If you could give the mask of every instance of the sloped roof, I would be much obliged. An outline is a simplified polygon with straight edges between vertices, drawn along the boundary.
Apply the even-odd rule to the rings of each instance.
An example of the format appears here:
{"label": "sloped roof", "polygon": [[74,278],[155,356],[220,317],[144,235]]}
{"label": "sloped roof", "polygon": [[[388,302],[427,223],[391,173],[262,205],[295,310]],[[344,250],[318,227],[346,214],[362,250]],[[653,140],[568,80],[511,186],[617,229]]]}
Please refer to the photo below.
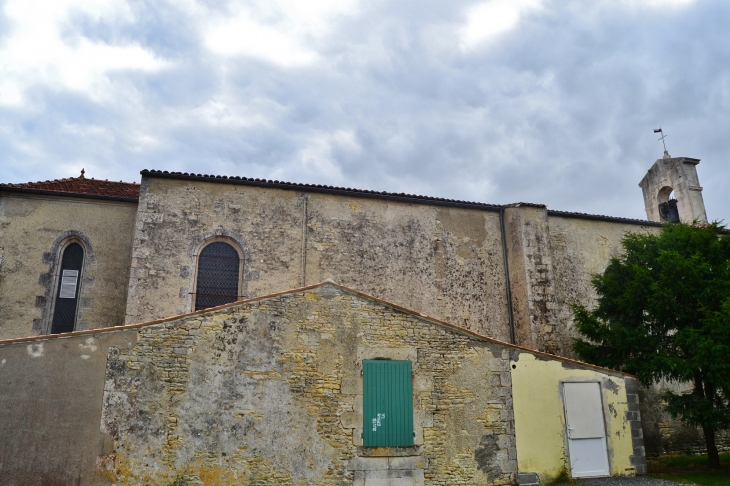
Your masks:
{"label": "sloped roof", "polygon": [[634,377],[631,374],[544,352],[509,343],[477,333],[468,329],[422,314],[418,312],[358,291],[335,283],[328,279],[326,281],[316,284],[234,302],[206,309],[141,323],[56,334],[52,334],[4,340],[0,340],[0,346],[23,342],[28,342],[77,336],[136,329],[164,323],[202,314],[214,312],[236,306],[302,292],[311,291],[327,286],[331,286],[349,294],[390,307],[395,310],[411,315],[452,331],[469,336],[477,340],[496,344],[540,356],[607,373]]}
{"label": "sloped roof", "polygon": [[548,210],[548,215],[553,216],[594,220],[603,221],[622,223],[643,225],[644,226],[654,226],[659,227],[663,226],[663,223],[645,220],[612,216],[598,215],[586,213],[555,210]]}
{"label": "sloped roof", "polygon": [[140,185],[136,183],[118,182],[84,177],[82,170],[82,176],[61,179],[11,184],[13,183],[0,184],[0,190],[16,190],[24,192],[46,193],[55,193],[59,195],[81,195],[132,201],[138,201],[140,192]]}
{"label": "sloped roof", "polygon": [[[268,187],[274,188],[335,194],[358,197],[365,197],[379,199],[399,200],[405,202],[417,202],[433,204],[444,204],[498,211],[504,206],[500,205],[435,197],[402,193],[398,193],[332,186],[317,184],[295,183],[284,181],[221,175],[187,173],[145,169],[141,171],[141,176],[186,180],[195,180],[218,183],[222,183]],[[545,205],[536,205],[543,208]]]}
{"label": "sloped roof", "polygon": [[[145,169],[140,172],[142,176],[169,179],[188,180],[275,188],[289,190],[307,191],[317,193],[324,193],[355,197],[391,200],[405,202],[469,208],[491,211],[500,211],[505,208],[522,207],[547,208],[544,204],[521,202],[503,205],[411,194],[350,188],[317,184],[298,183],[247,177],[154,170]],[[644,220],[573,212],[548,210],[548,215],[624,223],[647,226],[660,226],[663,224]]]}

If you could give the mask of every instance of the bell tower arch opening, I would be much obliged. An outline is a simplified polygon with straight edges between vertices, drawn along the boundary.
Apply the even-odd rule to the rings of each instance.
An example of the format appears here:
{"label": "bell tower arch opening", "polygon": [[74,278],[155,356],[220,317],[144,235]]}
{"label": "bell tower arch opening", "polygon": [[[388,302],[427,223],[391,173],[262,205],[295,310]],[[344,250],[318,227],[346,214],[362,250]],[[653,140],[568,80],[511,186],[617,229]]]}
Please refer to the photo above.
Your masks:
{"label": "bell tower arch opening", "polygon": [[661,222],[666,222],[675,223],[680,222],[680,219],[678,207],[678,201],[672,187],[664,186],[658,192],[657,198]]}

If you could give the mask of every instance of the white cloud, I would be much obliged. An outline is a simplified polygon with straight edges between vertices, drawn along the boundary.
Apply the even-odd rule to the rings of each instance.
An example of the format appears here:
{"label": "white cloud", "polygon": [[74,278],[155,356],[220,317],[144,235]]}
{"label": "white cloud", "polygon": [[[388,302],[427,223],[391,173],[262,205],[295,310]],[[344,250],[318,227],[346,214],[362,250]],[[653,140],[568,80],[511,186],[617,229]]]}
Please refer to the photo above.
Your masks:
{"label": "white cloud", "polygon": [[620,4],[621,3],[633,7],[647,7],[662,8],[683,7],[688,6],[697,0],[621,0]]}
{"label": "white cloud", "polygon": [[[416,0],[360,2],[356,0],[108,0],[0,0],[0,126],[0,182],[23,181],[77,175],[84,166],[89,177],[138,180],[138,170],[148,168],[240,175],[350,186],[492,202],[536,201],[560,209],[644,217],[638,181],[663,149],[650,131],[661,123],[670,134],[670,153],[703,158],[699,169],[709,216],[727,218],[728,169],[723,165],[729,144],[721,129],[730,120],[730,48],[725,23],[730,7],[724,0],[464,0],[454,3]],[[168,65],[159,54],[176,61]]]}
{"label": "white cloud", "polygon": [[[268,125],[269,121],[267,117],[255,108],[251,108],[247,106],[232,106],[221,100],[211,100],[194,109],[188,119],[196,124],[203,123],[214,128],[221,128],[236,129],[249,128],[258,125]],[[182,120],[186,114],[180,112],[179,116]]]}
{"label": "white cloud", "polygon": [[204,26],[203,33],[207,47],[216,53],[225,56],[248,56],[264,60],[285,67],[302,66],[310,64],[320,58],[312,44],[312,40],[324,38],[331,30],[336,16],[356,14],[357,4],[355,0],[313,0],[304,2],[300,0],[271,0],[263,2],[254,2],[243,4],[233,3],[229,5],[225,16],[212,14]]}
{"label": "white cloud", "polygon": [[317,54],[301,45],[295,37],[268,26],[258,24],[251,20],[247,14],[243,13],[237,17],[219,24],[214,24],[210,26],[205,34],[206,44],[213,52],[227,56],[246,55],[264,60],[287,67],[309,64],[317,59]]}
{"label": "white cloud", "polygon": [[111,71],[123,69],[150,71],[165,67],[167,63],[136,44],[117,46],[91,40],[75,33],[62,36],[62,30],[73,15],[84,15],[94,20],[105,19],[117,22],[133,20],[127,3],[108,0],[65,0],[60,1],[30,0],[10,0],[5,5],[4,12],[11,26],[9,36],[0,47],[0,76],[3,80],[0,90],[0,104],[17,105],[22,104],[24,91],[29,87],[40,85],[83,91],[93,97],[100,98],[109,90],[106,75]]}
{"label": "white cloud", "polygon": [[462,29],[461,36],[462,48],[469,49],[494,36],[511,29],[516,25],[525,12],[541,6],[541,0],[490,0],[472,7],[467,13],[467,25]]}

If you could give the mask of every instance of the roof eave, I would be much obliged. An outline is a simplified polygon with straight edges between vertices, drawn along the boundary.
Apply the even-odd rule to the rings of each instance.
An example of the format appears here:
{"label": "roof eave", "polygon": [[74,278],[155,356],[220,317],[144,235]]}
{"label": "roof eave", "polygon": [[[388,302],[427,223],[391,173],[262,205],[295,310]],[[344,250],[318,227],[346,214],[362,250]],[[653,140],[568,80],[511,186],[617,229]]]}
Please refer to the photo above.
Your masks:
{"label": "roof eave", "polygon": [[53,196],[103,200],[112,201],[133,203],[138,204],[138,198],[118,196],[100,195],[94,194],[47,190],[24,188],[0,185],[0,192],[22,193],[29,194]]}
{"label": "roof eave", "polygon": [[217,176],[204,176],[193,174],[174,173],[144,170],[140,172],[143,177],[197,181],[272,188],[287,190],[293,190],[301,192],[320,193],[362,198],[386,200],[408,203],[467,208],[498,212],[502,210],[504,206],[483,203],[462,201],[426,196],[420,196],[363,190],[341,188],[330,186],[295,183],[239,177]]}

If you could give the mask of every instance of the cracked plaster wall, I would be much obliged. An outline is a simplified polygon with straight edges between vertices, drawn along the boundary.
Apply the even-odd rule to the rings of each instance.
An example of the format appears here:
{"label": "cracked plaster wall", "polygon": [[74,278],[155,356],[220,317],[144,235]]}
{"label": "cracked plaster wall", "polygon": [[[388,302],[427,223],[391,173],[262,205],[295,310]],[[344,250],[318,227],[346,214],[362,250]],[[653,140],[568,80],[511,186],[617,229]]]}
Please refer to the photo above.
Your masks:
{"label": "cracked plaster wall", "polygon": [[61,337],[39,338],[33,340],[0,344],[0,464],[0,483],[4,486],[87,486],[108,483],[97,469],[97,458],[111,451],[112,442],[108,436],[100,431],[101,412],[107,356],[110,347],[124,349],[134,346],[136,331],[121,331]]}
{"label": "cracked plaster wall", "polygon": [[611,475],[633,475],[646,473],[646,466],[636,383],[632,377],[574,365],[515,350],[512,355],[511,369],[517,446],[518,468],[521,473],[535,473],[539,475],[541,484],[545,484],[558,476],[563,468],[570,464],[568,452],[562,389],[562,382],[600,382],[610,470]]}

